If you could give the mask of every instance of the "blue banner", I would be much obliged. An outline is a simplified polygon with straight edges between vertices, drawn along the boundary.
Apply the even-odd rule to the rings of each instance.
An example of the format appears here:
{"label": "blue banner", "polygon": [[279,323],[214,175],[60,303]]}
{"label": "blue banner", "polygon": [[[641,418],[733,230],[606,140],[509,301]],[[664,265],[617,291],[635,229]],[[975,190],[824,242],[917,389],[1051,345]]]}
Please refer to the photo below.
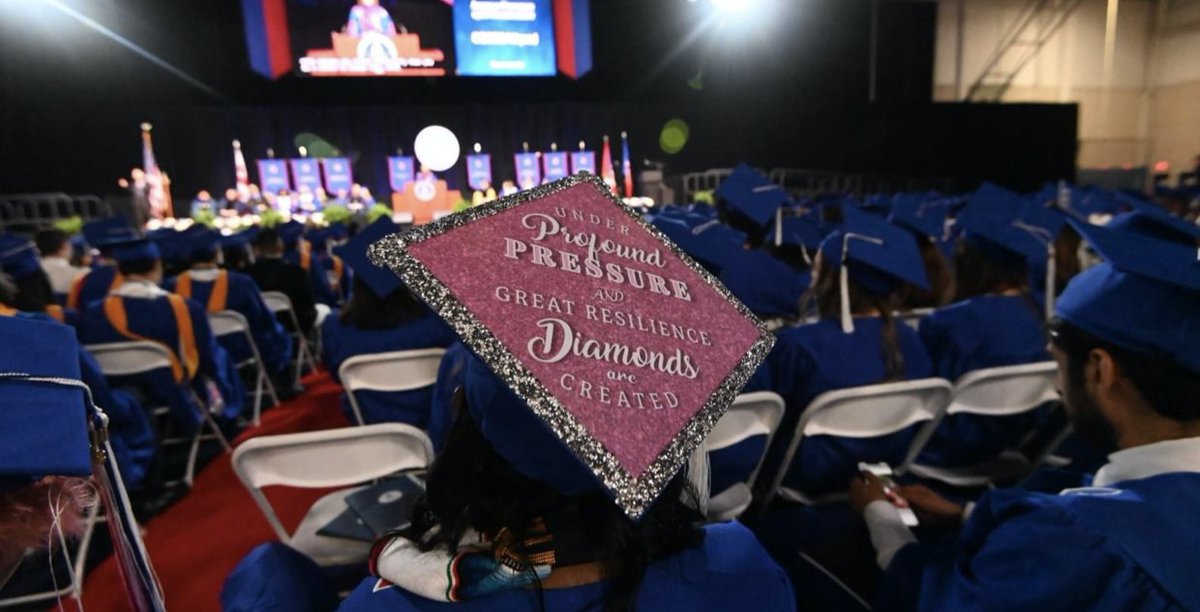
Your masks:
{"label": "blue banner", "polygon": [[287,164],[285,160],[277,159],[258,159],[257,166],[259,177],[259,183],[262,193],[276,194],[290,186]]}
{"label": "blue banner", "polygon": [[398,193],[403,192],[406,185],[414,180],[414,165],[412,156],[388,156],[389,182],[393,191]]}
{"label": "blue banner", "polygon": [[490,1],[462,1],[454,2],[453,13],[457,74],[464,76],[553,76],[557,73],[553,14],[550,0]]}
{"label": "blue banner", "polygon": [[325,189],[328,194],[335,195],[342,190],[349,192],[353,184],[351,165],[347,158],[327,158],[321,160]]}
{"label": "blue banner", "polygon": [[485,190],[484,182],[489,186],[494,187],[492,179],[492,171],[491,167],[490,154],[472,154],[466,156],[468,183],[472,189]]}
{"label": "blue banner", "polygon": [[294,191],[300,191],[303,187],[307,187],[311,190],[315,190],[321,186],[321,180],[318,163],[317,159],[305,158],[289,160],[292,173]]}
{"label": "blue banner", "polygon": [[549,152],[542,155],[544,181],[550,182],[564,178],[568,175],[568,158],[566,152]]}
{"label": "blue banner", "polygon": [[538,159],[539,153],[519,153],[514,155],[517,183],[522,190],[531,188],[541,183],[541,169]]}
{"label": "blue banner", "polygon": [[576,174],[582,171],[586,171],[592,174],[596,174],[596,166],[595,153],[592,151],[580,151],[571,153],[571,173]]}

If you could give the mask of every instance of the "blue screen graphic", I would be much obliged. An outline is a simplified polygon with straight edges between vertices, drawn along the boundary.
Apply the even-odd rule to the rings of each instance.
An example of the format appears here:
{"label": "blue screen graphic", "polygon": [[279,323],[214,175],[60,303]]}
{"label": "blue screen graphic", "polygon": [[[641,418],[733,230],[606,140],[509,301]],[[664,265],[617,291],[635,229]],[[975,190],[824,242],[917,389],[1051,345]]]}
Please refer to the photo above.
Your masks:
{"label": "blue screen graphic", "polygon": [[556,72],[554,26],[550,0],[456,0],[453,9],[457,74],[465,76],[554,76]]}

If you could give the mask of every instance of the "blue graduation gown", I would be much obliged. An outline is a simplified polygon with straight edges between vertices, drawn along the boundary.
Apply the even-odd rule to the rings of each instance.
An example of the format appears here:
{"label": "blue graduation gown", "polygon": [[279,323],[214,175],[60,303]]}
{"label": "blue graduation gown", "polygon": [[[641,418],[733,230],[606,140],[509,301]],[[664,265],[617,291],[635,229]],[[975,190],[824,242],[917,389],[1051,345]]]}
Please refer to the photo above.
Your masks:
{"label": "blue graduation gown", "polygon": [[[243,315],[247,321],[252,338],[259,351],[268,372],[279,374],[289,365],[292,354],[292,342],[290,336],[264,302],[258,287],[252,278],[242,273],[228,271],[228,290],[224,305],[217,305],[216,310],[231,310]],[[253,352],[243,336],[231,334],[217,339],[220,344],[236,364],[253,358]],[[214,305],[209,303],[215,282],[203,281],[191,278],[191,299],[211,309]],[[178,278],[172,278],[163,283],[167,291],[176,292]]]}
{"label": "blue graduation gown", "polygon": [[785,263],[764,251],[743,251],[731,258],[721,270],[719,278],[726,287],[755,314],[763,318],[795,317],[799,311],[801,297],[810,285],[811,274],[797,272]]}
{"label": "blue graduation gown", "polygon": [[305,555],[280,542],[268,542],[256,546],[231,572],[223,585],[220,597],[223,612],[328,612],[338,605],[337,589],[323,570]]}
{"label": "blue graduation gown", "polygon": [[[224,402],[223,417],[234,418],[241,412],[244,402],[244,390],[235,365],[212,336],[203,306],[191,300],[186,301],[198,357],[197,376],[186,382],[204,403],[209,392],[203,381],[207,379],[214,382]],[[176,423],[186,431],[192,431],[200,424],[203,407],[196,405],[195,396],[177,382],[168,368],[132,377],[118,377],[110,380],[116,385],[129,384],[145,392],[152,402],[169,406]],[[165,296],[152,298],[120,297],[127,314],[129,329],[134,334],[160,342],[173,351],[181,362],[179,332],[173,310]],[[106,316],[103,300],[89,304],[81,313],[78,336],[83,344],[122,342],[133,340],[117,332]]]}
{"label": "blue graduation gown", "polygon": [[1069,490],[1058,496],[1015,490],[994,490],[981,497],[957,541],[941,548],[912,543],[898,551],[884,577],[878,609],[1108,610],[1200,609],[1200,588],[1195,551],[1200,549],[1200,535],[1195,518],[1200,509],[1200,474],[1177,472],[1113,484],[1106,488]]}
{"label": "blue graduation gown", "polygon": [[[972,371],[987,368],[1031,363],[1049,360],[1041,317],[1037,307],[1024,296],[989,295],[976,297],[949,305],[923,318],[920,324],[919,334],[933,362],[935,375],[953,381]],[[1017,443],[1045,417],[1046,410],[1036,410],[1026,414],[1006,417],[985,417],[967,414],[950,415],[944,418],[917,462],[925,465],[958,466],[985,461]]]}
{"label": "blue graduation gown", "polygon": [[[634,609],[647,611],[668,610],[729,610],[788,611],[796,608],[787,577],[766,553],[750,531],[737,522],[706,525],[703,545],[650,564],[646,569]],[[359,612],[381,610],[441,610],[457,612],[539,610],[538,593],[531,589],[512,589],[478,599],[455,603],[433,602],[391,586],[375,590],[379,579],[369,578],[360,584],[340,608],[343,612]],[[608,584],[603,582],[567,588],[543,590],[546,611],[602,610]]]}
{"label": "blue graduation gown", "polygon": [[452,404],[454,394],[457,389],[465,385],[466,366],[470,352],[462,342],[456,341],[448,347],[439,367],[431,401],[430,417],[427,431],[436,452],[440,452],[446,436],[456,417]]}
{"label": "blue graduation gown", "polygon": [[[801,414],[813,399],[824,392],[885,382],[886,368],[881,352],[883,321],[880,317],[854,318],[855,331],[849,334],[843,333],[839,320],[828,319],[784,330],[779,333],[777,343],[765,362],[754,375],[743,391],[771,390],[781,395],[785,401],[785,416],[771,446],[764,468],[764,475],[772,475],[781,461]],[[784,482],[786,486],[814,493],[841,492],[857,470],[857,463],[861,461],[899,463],[920,425],[915,425],[904,431],[882,437],[856,440],[824,435],[806,438],[796,453]],[[900,380],[927,378],[933,374],[930,360],[916,332],[897,320],[893,326],[904,369]]]}
{"label": "blue graduation gown", "polygon": [[[456,334],[440,317],[430,312],[420,318],[391,329],[360,329],[343,323],[336,314],[327,317],[322,324],[323,362],[334,378],[339,382],[338,369],[345,360],[356,355],[418,349],[446,347],[458,340]],[[432,388],[400,392],[360,391],[355,394],[365,423],[404,422],[422,428],[429,427]],[[356,419],[347,399],[343,394],[342,403],[343,412],[352,423]]]}
{"label": "blue graduation gown", "polygon": [[73,309],[80,310],[90,303],[103,298],[113,289],[119,286],[120,282],[117,267],[110,265],[103,265],[95,268],[76,280],[70,292],[67,297],[66,306]]}

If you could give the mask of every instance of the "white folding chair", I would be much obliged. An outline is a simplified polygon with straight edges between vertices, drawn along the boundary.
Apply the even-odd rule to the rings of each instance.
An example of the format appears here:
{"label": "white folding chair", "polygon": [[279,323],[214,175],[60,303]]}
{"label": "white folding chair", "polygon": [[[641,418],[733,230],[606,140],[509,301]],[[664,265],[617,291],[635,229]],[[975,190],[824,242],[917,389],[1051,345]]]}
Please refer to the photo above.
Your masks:
{"label": "white folding chair", "polygon": [[433,386],[436,382],[440,363],[446,351],[441,347],[359,355],[346,359],[339,368],[339,375],[358,424],[363,426],[364,422],[355,392],[365,390],[395,392],[414,390]]}
{"label": "white folding chair", "polygon": [[756,392],[739,395],[710,432],[704,443],[709,453],[733,446],[747,439],[757,436],[765,436],[766,440],[754,468],[745,481],[737,483],[723,491],[713,491],[708,503],[707,514],[710,521],[726,521],[737,517],[747,509],[752,501],[752,491],[771,441],[784,413],[785,402],[778,394],[771,392]]}
{"label": "white folding chair", "polygon": [[[274,291],[266,291],[261,294],[264,302],[270,311],[278,316],[282,314],[289,320],[294,331],[292,335],[296,347],[295,356],[295,379],[299,379],[306,365],[313,371],[317,366],[307,338],[300,328],[299,321],[290,298],[285,293]],[[319,329],[319,325],[314,324],[314,329]]]}
{"label": "white folding chair", "polygon": [[[945,415],[968,414],[997,418],[1018,415],[1031,411],[1058,397],[1055,382],[1057,367],[1054,361],[975,370],[964,375],[954,384],[953,393],[943,414],[938,417],[938,424]],[[941,467],[913,464],[909,471],[918,476],[935,479],[955,486],[966,487],[984,486],[999,478],[1016,478],[1031,470],[1034,466],[1020,453],[1011,449],[992,459],[979,464],[965,466]],[[936,430],[937,423],[923,431],[918,442],[923,448]]]}
{"label": "white folding chair", "polygon": [[322,566],[345,565],[366,561],[371,543],[319,535],[315,533],[348,508],[344,498],[362,487],[345,489],[323,496],[309,510],[293,534],[288,534],[262,490],[266,486],[279,485],[303,488],[323,488],[356,485],[402,471],[423,470],[430,464],[434,456],[431,442],[424,432],[410,425],[399,423],[383,423],[374,425],[253,438],[239,445],[232,457],[233,468],[280,540],[305,554]]}
{"label": "white folding chair", "polygon": [[[173,358],[165,347],[155,342],[147,341],[122,342],[86,345],[85,349],[94,356],[106,377],[132,376],[162,369],[171,370]],[[207,439],[216,439],[227,453],[231,448],[209,410],[205,409],[206,404],[197,397],[191,387],[187,385],[186,392],[193,395],[195,403],[199,408],[203,422],[190,438],[165,438],[159,441],[162,446],[186,443],[190,445],[183,481],[190,487],[194,479],[195,467],[201,442]],[[170,422],[169,408],[165,406],[147,407],[154,417],[165,417]],[[211,435],[203,433],[207,427]]]}
{"label": "white folding chair", "polygon": [[905,311],[897,311],[893,313],[893,317],[897,320],[907,325],[915,330],[919,329],[920,320],[924,317],[934,312],[935,308],[916,308]]}
{"label": "white folding chair", "polygon": [[[798,422],[780,468],[771,485],[772,497],[779,496],[790,501],[808,504],[832,501],[843,498],[841,494],[817,496],[783,486],[783,482],[803,441],[808,437],[822,435],[859,439],[876,437],[895,433],[920,423],[932,424],[949,399],[951,391],[950,382],[936,378],[916,380],[840,389],[821,394],[810,403]],[[918,432],[901,463],[892,467],[897,474],[904,474],[919,449],[917,445],[923,432]]]}
{"label": "white folding chair", "polygon": [[249,323],[242,314],[235,311],[228,310],[217,312],[209,313],[208,318],[213,335],[218,338],[231,335],[241,335],[252,350],[251,358],[235,364],[239,371],[249,367],[254,367],[255,381],[253,395],[254,414],[253,425],[259,426],[264,397],[268,395],[272,406],[277,405],[279,401],[273,384],[270,379],[260,352],[249,330]]}

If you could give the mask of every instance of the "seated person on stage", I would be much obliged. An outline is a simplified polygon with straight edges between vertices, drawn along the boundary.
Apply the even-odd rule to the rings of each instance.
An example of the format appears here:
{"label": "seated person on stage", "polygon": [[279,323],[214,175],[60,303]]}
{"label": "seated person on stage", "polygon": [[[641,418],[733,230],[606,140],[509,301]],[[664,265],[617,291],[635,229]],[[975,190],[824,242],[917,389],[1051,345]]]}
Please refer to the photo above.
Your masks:
{"label": "seated person on stage", "polygon": [[[102,407],[109,418],[109,437],[126,487],[131,490],[139,489],[144,480],[157,447],[157,442],[148,414],[134,396],[122,390],[110,388],[94,358],[81,347],[78,350],[81,379],[90,389],[94,403]],[[0,284],[0,318],[15,317],[23,321],[51,322],[46,314],[38,312],[23,312],[12,306],[19,302]],[[76,333],[71,329],[72,338]],[[19,324],[8,322],[10,326]]]}
{"label": "seated person on stage", "polygon": [[[458,338],[451,328],[412,293],[392,271],[377,267],[368,260],[366,250],[376,240],[400,230],[388,217],[382,217],[362,230],[347,244],[336,249],[354,271],[354,288],[349,302],[343,310],[326,318],[322,325],[323,362],[336,381],[339,367],[345,360],[358,355],[429,348],[444,348],[455,342]],[[432,388],[400,392],[358,391],[355,395],[365,423],[392,422],[405,422],[424,429],[430,425]],[[348,402],[343,397],[343,410],[351,422],[357,421]]]}
{"label": "seated person on stage", "polygon": [[1051,337],[1052,354],[1059,367],[1059,384],[1077,433],[1115,451],[1093,477],[1056,495],[1004,489],[989,491],[974,506],[962,508],[920,486],[900,487],[899,494],[908,500],[926,525],[966,520],[956,540],[938,547],[916,542],[887,499],[878,480],[869,476],[853,479],[850,500],[864,513],[883,578],[876,608],[912,609],[1083,610],[1200,609],[1200,585],[1194,551],[1200,548],[1200,535],[1195,518],[1200,509],[1200,286],[1195,249],[1123,234],[1105,228],[1076,226],[1107,260],[1074,277],[1058,302]]}
{"label": "seated person on stage", "polygon": [[[252,277],[262,292],[275,291],[284,293],[291,301],[302,334],[307,335],[312,331],[317,314],[311,282],[307,273],[298,266],[283,259],[283,244],[276,229],[263,229],[256,234],[253,244],[256,261],[246,269],[246,273]],[[291,330],[292,324],[290,318],[280,317],[281,321],[287,329]]]}
{"label": "seated person on stage", "polygon": [[[1029,260],[1045,259],[1046,250],[1043,243],[1011,224],[969,214],[969,208],[958,218],[965,231],[957,248],[955,267],[959,300],[923,318],[918,331],[934,365],[934,375],[953,381],[975,370],[1049,360],[1041,312],[1029,294],[1028,279]],[[1019,415],[992,417],[969,414],[946,415],[918,460],[919,464],[941,466],[968,465],[992,458],[1006,448],[1012,448],[1046,416],[1045,410],[1036,410]]]}
{"label": "seated person on stage", "polygon": [[[909,233],[869,214],[846,208],[844,223],[826,238],[813,262],[813,286],[805,301],[815,302],[820,321],[780,331],[774,349],[743,392],[770,390],[780,394],[786,402],[785,414],[763,468],[768,475],[778,468],[789,470],[783,485],[812,493],[841,491],[848,476],[856,472],[859,450],[851,440],[829,436],[827,441],[808,440],[789,466],[779,466],[801,414],[815,397],[830,390],[930,377],[930,361],[915,331],[892,318],[894,296],[905,282],[926,287],[924,267],[914,239]],[[915,432],[901,432],[884,441],[872,440],[873,449],[906,447]]]}
{"label": "seated person on stage", "polygon": [[167,348],[171,361],[170,371],[153,371],[114,383],[133,385],[146,394],[151,404],[170,406],[175,423],[189,432],[200,424],[203,410],[219,410],[218,415],[227,418],[236,418],[243,407],[244,389],[234,363],[212,337],[204,305],[164,291],[159,285],[162,280],[162,265],[158,249],[148,240],[137,239],[114,246],[114,256],[125,281],[106,298],[88,305],[80,314],[79,336],[84,345],[132,341],[152,341]]}
{"label": "seated person on stage", "polygon": [[[263,302],[259,289],[252,278],[244,274],[223,270],[217,267],[218,254],[221,248],[221,236],[215,230],[205,229],[189,236],[183,250],[191,260],[191,269],[163,283],[168,290],[206,306],[207,313],[233,310],[245,317],[253,340],[264,362],[263,366],[272,378],[278,380],[283,376],[291,359],[292,349],[290,336]],[[242,334],[230,334],[218,338],[218,342],[228,353],[235,363],[241,363],[254,358],[253,351]]]}
{"label": "seated person on stage", "polygon": [[317,302],[331,308],[337,306],[339,302],[338,294],[330,284],[330,280],[314,254],[311,245],[303,239],[304,226],[296,221],[289,221],[278,226],[278,234],[283,244],[282,259],[298,266],[308,274],[314,297]]}
{"label": "seated person on stage", "polygon": [[632,520],[613,502],[590,470],[481,362],[472,358],[467,368],[465,393],[458,396],[459,412],[444,449],[429,473],[426,498],[418,503],[411,528],[377,542],[371,560],[372,577],[363,582],[341,606],[346,611],[411,609],[420,610],[791,610],[795,607],[787,580],[747,529],[736,522],[700,526],[699,497],[682,468],[638,521]]}
{"label": "seated person on stage", "polygon": [[104,298],[111,291],[119,286],[123,280],[111,256],[112,244],[134,238],[138,234],[123,217],[114,217],[88,223],[83,226],[82,232],[89,246],[98,251],[98,257],[90,272],[76,279],[67,296],[66,307],[80,311],[88,303]]}
{"label": "seated person on stage", "polygon": [[34,239],[41,257],[41,266],[49,279],[56,301],[64,303],[74,281],[88,272],[87,268],[71,265],[72,246],[69,238],[65,232],[55,229],[41,230],[36,234]]}
{"label": "seated person on stage", "polygon": [[201,190],[191,202],[190,217],[195,218],[197,214],[203,212],[217,214],[218,210],[218,205],[208,190]]}
{"label": "seated person on stage", "polygon": [[370,32],[390,36],[396,34],[396,26],[387,10],[379,5],[379,0],[358,0],[357,4],[351,8],[346,26],[346,35],[358,37]]}
{"label": "seated person on stage", "polygon": [[22,311],[43,313],[61,323],[75,324],[76,312],[62,307],[57,303],[47,274],[41,267],[34,244],[22,237],[10,234],[0,234],[0,269],[13,282],[14,292],[12,306]]}

